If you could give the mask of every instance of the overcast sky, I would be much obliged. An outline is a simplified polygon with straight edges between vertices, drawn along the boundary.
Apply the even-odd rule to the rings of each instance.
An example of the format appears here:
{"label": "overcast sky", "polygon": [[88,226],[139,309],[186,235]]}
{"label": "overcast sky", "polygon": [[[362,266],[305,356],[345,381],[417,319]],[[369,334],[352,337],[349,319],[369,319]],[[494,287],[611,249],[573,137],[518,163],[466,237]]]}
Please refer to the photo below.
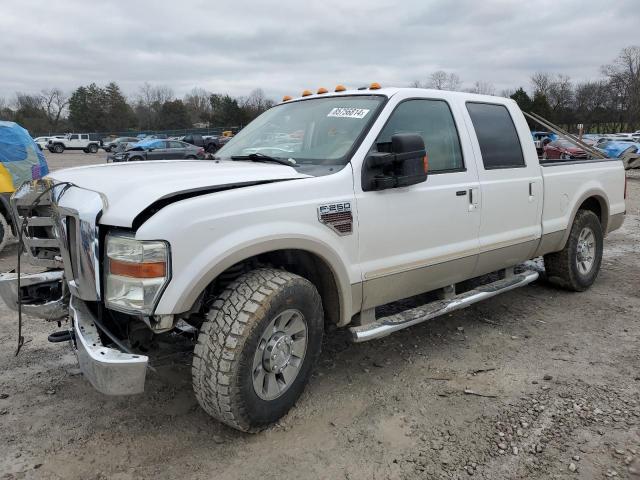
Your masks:
{"label": "overcast sky", "polygon": [[102,0],[95,2],[77,0],[2,0],[0,18],[0,97],[12,98],[16,91],[31,93],[55,86],[69,92],[80,84],[118,82],[126,93],[133,96],[143,82],[169,86],[180,96],[196,86],[215,92],[245,95],[258,86],[274,99],[284,94],[298,94],[303,88],[329,87],[342,83],[353,88],[376,80],[385,86],[405,86],[414,80],[425,80],[435,69],[457,73],[467,87],[477,80],[494,83],[497,91],[522,85],[529,89],[529,76],[536,71],[562,72],[577,80],[598,78],[600,65],[611,62],[622,47],[640,43],[640,12],[638,0],[529,0],[406,0],[394,2],[387,0],[335,0],[224,1]]}

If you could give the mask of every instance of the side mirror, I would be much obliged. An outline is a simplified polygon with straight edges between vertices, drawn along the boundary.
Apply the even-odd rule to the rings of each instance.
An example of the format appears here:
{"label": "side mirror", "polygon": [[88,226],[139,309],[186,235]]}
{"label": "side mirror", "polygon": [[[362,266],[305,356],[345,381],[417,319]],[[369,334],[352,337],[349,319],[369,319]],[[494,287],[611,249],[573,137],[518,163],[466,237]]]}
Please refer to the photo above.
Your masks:
{"label": "side mirror", "polygon": [[547,137],[542,140],[542,144],[543,146],[547,146],[550,142],[551,144],[551,139],[550,139]]}
{"label": "side mirror", "polygon": [[391,153],[373,152],[366,157],[362,169],[362,191],[374,191],[409,186],[426,181],[428,164],[424,142],[419,134],[396,134],[391,137]]}

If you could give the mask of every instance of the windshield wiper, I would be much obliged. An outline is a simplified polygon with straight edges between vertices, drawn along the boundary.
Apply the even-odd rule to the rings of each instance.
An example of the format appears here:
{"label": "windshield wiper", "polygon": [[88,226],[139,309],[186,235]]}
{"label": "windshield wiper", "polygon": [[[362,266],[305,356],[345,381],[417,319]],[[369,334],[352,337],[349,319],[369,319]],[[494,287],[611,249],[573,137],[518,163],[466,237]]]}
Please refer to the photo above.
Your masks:
{"label": "windshield wiper", "polygon": [[252,153],[248,155],[235,155],[231,156],[231,160],[243,161],[247,160],[257,162],[272,162],[293,167],[296,166],[295,162],[292,160],[282,158],[274,157],[260,153]]}

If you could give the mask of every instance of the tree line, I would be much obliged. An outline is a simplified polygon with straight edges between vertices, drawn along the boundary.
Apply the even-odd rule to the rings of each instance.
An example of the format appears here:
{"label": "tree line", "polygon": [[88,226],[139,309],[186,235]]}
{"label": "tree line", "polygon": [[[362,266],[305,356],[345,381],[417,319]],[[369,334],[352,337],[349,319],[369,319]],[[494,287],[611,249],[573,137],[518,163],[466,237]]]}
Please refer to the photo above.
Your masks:
{"label": "tree line", "polygon": [[233,97],[227,94],[212,93],[200,88],[194,88],[182,98],[177,98],[171,88],[166,86],[155,86],[148,83],[143,84],[132,98],[127,98],[117,83],[111,82],[102,87],[94,83],[79,87],[67,96],[59,87],[42,91],[38,94],[17,93],[11,103],[0,97],[0,119],[14,121],[20,124],[34,136],[68,131],[99,132],[151,131],[189,129],[196,125],[216,127],[243,126],[276,103],[267,98],[261,89],[255,89],[247,97]]}
{"label": "tree line", "polygon": [[[144,83],[130,99],[126,97],[116,82],[111,82],[102,87],[94,83],[78,87],[68,96],[59,88],[44,89],[38,94],[17,93],[11,102],[0,97],[0,119],[17,121],[34,135],[69,131],[98,132],[114,132],[188,129],[198,125],[216,127],[243,126],[276,103],[267,97],[261,89],[255,89],[247,97],[233,97],[227,94],[213,93],[196,87],[179,99],[170,87]],[[605,133],[636,130],[640,128],[640,46],[623,48],[613,62],[601,67],[601,77],[594,80],[575,82],[562,73],[537,72],[531,75],[529,89],[522,86],[516,89],[502,91],[498,95],[513,98],[523,111],[532,111],[557,124],[574,131],[579,123],[584,124],[586,132]],[[496,95],[496,88],[489,82],[478,81],[465,87],[458,74],[436,70],[423,81],[414,81],[411,86]]]}
{"label": "tree line", "polygon": [[[523,111],[536,113],[550,121],[576,132],[578,124],[584,124],[585,131],[594,133],[633,132],[640,128],[640,46],[631,46],[622,49],[613,62],[601,67],[601,79],[573,82],[570,77],[561,73],[536,72],[530,78],[530,88],[528,93],[523,86],[513,90],[504,90],[498,95],[514,99]],[[438,71],[433,73],[424,81],[414,81],[410,86],[461,91],[490,95],[496,95],[496,88],[490,82],[476,82],[471,86],[465,88],[458,74]],[[530,122],[531,128],[542,128]]]}

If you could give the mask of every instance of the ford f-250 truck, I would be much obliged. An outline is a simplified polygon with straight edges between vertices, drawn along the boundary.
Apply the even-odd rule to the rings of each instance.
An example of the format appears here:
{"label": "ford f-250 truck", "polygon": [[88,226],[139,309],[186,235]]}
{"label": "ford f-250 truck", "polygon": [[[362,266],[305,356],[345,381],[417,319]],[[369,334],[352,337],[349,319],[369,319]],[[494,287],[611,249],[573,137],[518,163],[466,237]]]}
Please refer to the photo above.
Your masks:
{"label": "ford f-250 truck", "polygon": [[[143,340],[170,332],[185,322],[198,332],[192,367],[193,389],[202,408],[219,420],[242,431],[257,431],[283,416],[300,396],[319,355],[326,326],[348,327],[355,343],[375,339],[537,280],[539,271],[515,266],[543,255],[548,280],[568,290],[583,291],[593,284],[600,268],[605,234],[620,227],[625,213],[625,173],[619,160],[539,161],[525,118],[513,100],[498,97],[408,88],[381,88],[373,83],[369,89],[309,92],[280,103],[254,120],[208,161],[164,161],[101,165],[56,171],[43,181],[25,184],[14,196],[13,204],[28,259],[49,269],[41,274],[23,275],[19,291],[14,273],[3,275],[0,291],[8,304],[16,308],[20,291],[22,312],[51,319],[66,319],[68,304],[71,334],[56,332],[73,342],[82,372],[95,388],[106,394],[142,393],[150,356]],[[386,317],[376,316],[376,307],[429,291],[434,301]]]}

